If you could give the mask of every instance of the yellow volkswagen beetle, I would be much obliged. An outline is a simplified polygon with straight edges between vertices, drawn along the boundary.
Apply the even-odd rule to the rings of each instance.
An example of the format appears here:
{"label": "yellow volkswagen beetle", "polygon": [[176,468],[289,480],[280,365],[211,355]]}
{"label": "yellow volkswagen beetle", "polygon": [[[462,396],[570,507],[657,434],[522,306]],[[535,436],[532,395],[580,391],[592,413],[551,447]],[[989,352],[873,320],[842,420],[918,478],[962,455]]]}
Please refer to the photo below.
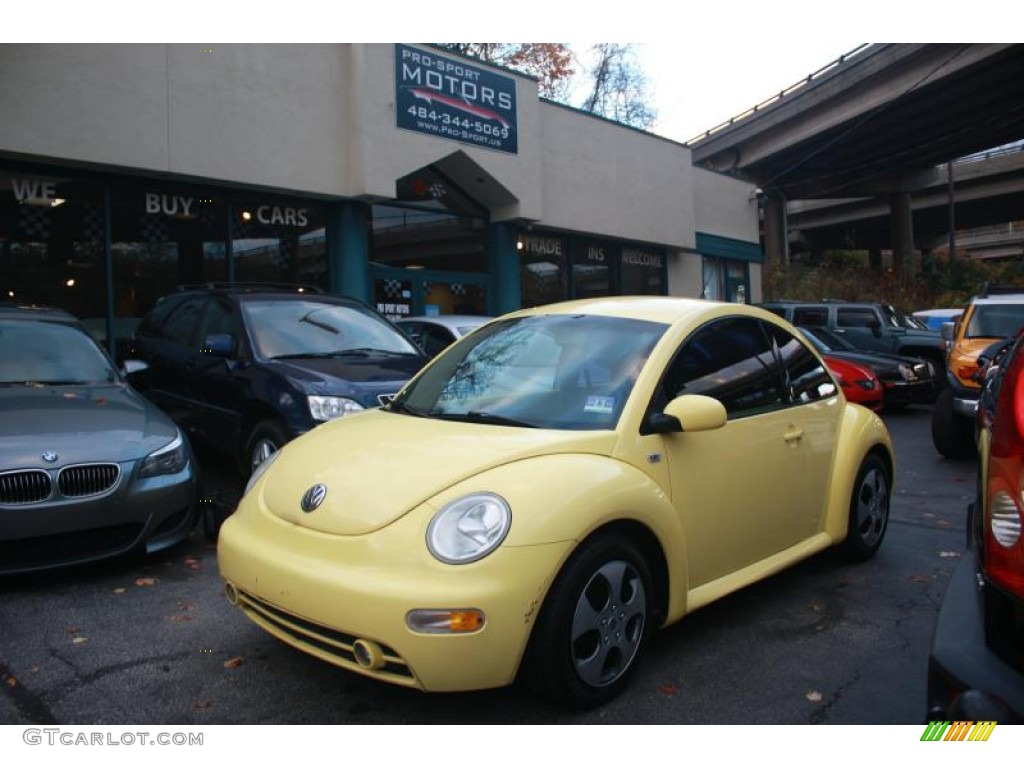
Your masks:
{"label": "yellow volkswagen beetle", "polygon": [[662,297],[615,297],[570,302],[521,311],[492,321],[446,350],[384,407],[327,423],[287,445],[256,471],[237,510],[223,525],[217,552],[228,599],[257,624],[284,642],[333,664],[391,683],[437,692],[501,687],[521,678],[557,702],[582,707],[598,705],[619,693],[636,665],[650,631],[832,545],[857,560],[874,555],[886,532],[893,475],[893,448],[885,426],[873,412],[846,402],[821,360],[789,324],[769,312],[741,305]]}

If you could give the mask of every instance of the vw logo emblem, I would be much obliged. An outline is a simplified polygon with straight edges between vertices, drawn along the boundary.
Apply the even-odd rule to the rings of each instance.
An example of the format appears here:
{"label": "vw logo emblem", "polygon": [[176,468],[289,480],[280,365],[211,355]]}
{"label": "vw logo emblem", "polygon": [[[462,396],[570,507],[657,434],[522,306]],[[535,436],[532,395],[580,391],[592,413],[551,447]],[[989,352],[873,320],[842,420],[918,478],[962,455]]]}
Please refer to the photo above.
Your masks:
{"label": "vw logo emblem", "polygon": [[56,462],[58,458],[58,454],[52,451],[48,451],[41,454],[41,458],[48,463],[52,463]]}
{"label": "vw logo emblem", "polygon": [[308,513],[312,512],[320,506],[325,498],[327,493],[327,487],[323,484],[316,484],[307,490],[301,500],[300,506],[303,511]]}

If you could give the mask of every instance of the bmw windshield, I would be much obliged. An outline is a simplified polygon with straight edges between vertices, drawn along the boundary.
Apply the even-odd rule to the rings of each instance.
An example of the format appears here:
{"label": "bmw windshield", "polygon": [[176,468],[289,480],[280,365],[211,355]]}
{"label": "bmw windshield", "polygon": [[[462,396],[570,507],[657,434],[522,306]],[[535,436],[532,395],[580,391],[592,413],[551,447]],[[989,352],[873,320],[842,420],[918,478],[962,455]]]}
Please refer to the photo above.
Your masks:
{"label": "bmw windshield", "polygon": [[546,315],[511,319],[492,324],[451,347],[392,403],[391,410],[418,416],[512,426],[578,430],[614,428],[639,373],[666,328],[663,324],[637,320],[597,316]]}
{"label": "bmw windshield", "polygon": [[109,360],[85,331],[68,324],[35,320],[0,320],[0,385],[26,384],[31,385],[78,385],[116,382],[120,379]]}

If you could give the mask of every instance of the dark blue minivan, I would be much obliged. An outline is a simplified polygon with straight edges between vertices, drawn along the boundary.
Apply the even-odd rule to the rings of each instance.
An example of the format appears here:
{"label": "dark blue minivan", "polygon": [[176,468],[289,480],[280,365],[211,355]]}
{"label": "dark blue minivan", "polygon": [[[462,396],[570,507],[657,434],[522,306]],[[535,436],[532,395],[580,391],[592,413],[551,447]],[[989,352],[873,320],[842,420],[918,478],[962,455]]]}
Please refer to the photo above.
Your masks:
{"label": "dark blue minivan", "polygon": [[128,357],[147,365],[133,376],[133,384],[177,421],[194,440],[228,452],[235,457],[244,476],[283,444],[323,422],[382,404],[402,387],[428,360],[406,335],[371,308],[355,300],[321,293],[314,288],[272,285],[214,284],[184,289],[159,300],[141,322],[129,347]]}

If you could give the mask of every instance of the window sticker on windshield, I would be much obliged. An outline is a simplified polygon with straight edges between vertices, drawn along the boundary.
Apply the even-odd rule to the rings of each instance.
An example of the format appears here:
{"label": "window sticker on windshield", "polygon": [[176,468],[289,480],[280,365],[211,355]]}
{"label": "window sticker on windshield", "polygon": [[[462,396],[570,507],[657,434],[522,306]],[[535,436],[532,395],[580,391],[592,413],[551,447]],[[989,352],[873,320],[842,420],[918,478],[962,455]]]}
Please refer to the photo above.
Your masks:
{"label": "window sticker on windshield", "polygon": [[592,413],[611,414],[614,409],[615,398],[607,396],[588,396],[584,408],[584,412]]}

